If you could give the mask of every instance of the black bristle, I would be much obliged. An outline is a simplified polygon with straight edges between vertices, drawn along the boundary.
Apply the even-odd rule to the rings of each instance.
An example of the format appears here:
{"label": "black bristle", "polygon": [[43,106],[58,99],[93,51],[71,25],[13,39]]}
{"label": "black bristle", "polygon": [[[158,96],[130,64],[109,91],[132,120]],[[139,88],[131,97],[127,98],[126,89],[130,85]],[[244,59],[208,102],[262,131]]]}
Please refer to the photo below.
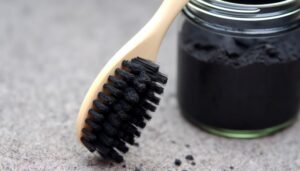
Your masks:
{"label": "black bristle", "polygon": [[152,119],[152,117],[147,113],[145,113],[144,116],[144,118],[148,120]]}
{"label": "black bristle", "polygon": [[85,123],[93,129],[95,130],[99,130],[102,129],[101,125],[99,125],[96,121],[91,118],[87,118],[85,121]]}
{"label": "black bristle", "polygon": [[127,112],[131,110],[132,108],[132,106],[125,101],[123,100],[119,100],[118,103],[117,103],[113,106],[113,110],[116,112],[118,112],[122,111]]}
{"label": "black bristle", "polygon": [[133,124],[140,128],[145,128],[146,127],[146,123],[144,122],[133,121]]}
{"label": "black bristle", "polygon": [[140,72],[136,79],[138,81],[142,83],[148,84],[151,83],[152,80],[151,79],[152,76],[148,75],[144,70],[144,72]]}
{"label": "black bristle", "polygon": [[157,72],[155,76],[156,76],[157,82],[161,83],[162,84],[166,84],[168,80],[167,76],[159,72]]}
{"label": "black bristle", "polygon": [[113,149],[110,153],[109,157],[113,160],[118,163],[120,163],[124,161],[123,157],[115,151]]}
{"label": "black bristle", "polygon": [[124,111],[123,110],[122,106],[123,106],[119,101],[118,103],[114,104],[113,109],[113,111],[118,112]]}
{"label": "black bristle", "polygon": [[147,125],[146,124],[143,119],[144,118],[140,118],[134,117],[131,121],[132,123],[138,127],[143,128]]}
{"label": "black bristle", "polygon": [[132,111],[133,114],[136,115],[143,116],[144,114],[145,112],[146,114],[146,110],[142,109],[141,107],[142,106],[138,107],[133,110]]}
{"label": "black bristle", "polygon": [[108,120],[111,125],[116,128],[120,127],[121,123],[122,125],[121,121],[123,121],[117,116],[119,115],[113,114],[115,115],[112,114],[108,116]]}
{"label": "black bristle", "polygon": [[127,134],[129,133],[126,134],[125,132],[124,136],[121,137],[123,140],[131,145],[135,144],[134,143],[134,135],[132,134]]}
{"label": "black bristle", "polygon": [[90,152],[94,152],[96,149],[96,148],[93,144],[89,142],[90,141],[85,138],[83,137],[82,136],[81,141],[84,145]]}
{"label": "black bristle", "polygon": [[134,142],[134,135],[131,133],[130,133],[127,131],[123,129],[120,129],[118,133],[118,137],[121,139],[125,142],[132,145]]}
{"label": "black bristle", "polygon": [[109,112],[109,108],[101,102],[98,100],[94,100],[93,103],[97,110],[101,112],[102,113],[108,113]]}
{"label": "black bristle", "polygon": [[155,95],[153,92],[149,92],[146,96],[148,100],[157,105],[159,104],[160,100],[161,99],[156,96]]}
{"label": "black bristle", "polygon": [[116,145],[115,145],[118,150],[124,153],[128,152],[129,148],[127,147],[125,143],[119,140],[115,140]]}
{"label": "black bristle", "polygon": [[137,128],[132,125],[128,123],[124,123],[123,126],[123,130],[126,130],[126,132],[130,133],[136,136],[140,136],[140,133]]}
{"label": "black bristle", "polygon": [[120,118],[120,120],[124,121],[124,120],[128,119],[129,115],[128,117],[128,113],[127,115],[124,111],[120,111],[115,114]]}
{"label": "black bristle", "polygon": [[137,116],[141,116],[146,119],[149,120],[151,119],[151,117],[147,112],[146,110],[140,107],[138,107],[133,110],[132,111],[133,114]]}
{"label": "black bristle", "polygon": [[98,137],[100,138],[98,138],[100,142],[107,146],[109,146],[109,147],[113,145],[114,143],[114,139],[102,133],[97,135],[99,136]]}
{"label": "black bristle", "polygon": [[83,138],[89,142],[92,142],[96,140],[97,139],[96,135],[95,135],[85,128],[82,129],[83,137]]}
{"label": "black bristle", "polygon": [[135,104],[139,102],[139,95],[135,90],[134,88],[126,88],[124,91],[124,96],[125,100],[131,104]]}
{"label": "black bristle", "polygon": [[119,100],[119,104],[120,104],[123,111],[126,112],[130,111],[132,108],[133,107],[124,100]]}
{"label": "black bristle", "polygon": [[124,60],[122,64],[125,68],[126,67],[130,69],[132,73],[137,74],[145,70],[146,69],[142,66],[131,62],[125,60],[125,62]]}
{"label": "black bristle", "polygon": [[134,59],[133,58],[132,62],[138,64],[142,65],[143,66],[152,72],[158,72],[159,68],[160,67],[156,64],[152,62],[139,57],[138,57]]}
{"label": "black bristle", "polygon": [[112,82],[113,86],[115,86],[117,88],[121,89],[127,87],[127,83],[121,79],[118,78],[113,76],[109,76],[109,79],[108,80]]}
{"label": "black bristle", "polygon": [[134,88],[135,88],[138,93],[144,93],[146,91],[147,87],[147,85],[146,84],[141,82],[136,79],[135,79],[133,83]]}
{"label": "black bristle", "polygon": [[90,109],[89,112],[90,115],[98,122],[102,122],[104,120],[105,116],[102,114],[95,111],[94,109]]}
{"label": "black bristle", "polygon": [[167,82],[167,77],[163,74],[159,72],[159,66],[147,60],[138,57],[128,61],[126,60],[122,62],[122,67],[115,70],[115,76],[109,76],[108,81],[103,87],[103,91],[98,93],[98,98],[93,101],[93,107],[89,110],[87,119],[85,120],[86,128],[82,129],[82,134],[81,141],[88,150],[92,152],[96,151],[104,158],[119,163],[124,160],[121,154],[128,152],[129,148],[127,146],[128,144],[133,145],[135,144],[135,137],[140,137],[140,128],[144,128],[146,125],[146,121],[151,119],[151,117],[148,113],[149,111],[154,112],[160,101],[158,95],[163,93],[163,87],[161,86]]}
{"label": "black bristle", "polygon": [[146,101],[145,100],[142,104],[142,105],[144,108],[153,112],[155,112],[156,108],[154,105]]}
{"label": "black bristle", "polygon": [[122,91],[109,84],[105,84],[104,87],[104,89],[108,90],[110,94],[114,96],[114,97],[118,97],[118,98],[122,96],[123,95]]}
{"label": "black bristle", "polygon": [[107,158],[108,157],[110,152],[111,152],[111,148],[104,146],[102,145],[104,144],[98,143],[96,145],[95,143],[96,151],[97,151],[105,158]]}
{"label": "black bristle", "polygon": [[134,80],[135,76],[132,74],[122,69],[116,69],[116,74],[123,78],[126,82],[130,82]]}
{"label": "black bristle", "polygon": [[116,99],[110,96],[109,96],[102,92],[101,91],[98,95],[98,96],[102,101],[105,105],[111,106],[116,100]]}
{"label": "black bristle", "polygon": [[106,134],[111,136],[115,136],[118,132],[118,130],[109,123],[103,123],[102,126]]}
{"label": "black bristle", "polygon": [[153,80],[156,82],[158,82],[162,84],[166,84],[167,82],[167,77],[160,73],[157,73],[150,75],[152,81]]}
{"label": "black bristle", "polygon": [[124,138],[125,132],[122,131],[122,129],[120,132],[119,130],[117,137],[119,137],[121,140],[123,136]]}
{"label": "black bristle", "polygon": [[164,88],[159,85],[155,83],[151,83],[150,85],[150,89],[156,93],[158,94],[162,94],[164,92]]}

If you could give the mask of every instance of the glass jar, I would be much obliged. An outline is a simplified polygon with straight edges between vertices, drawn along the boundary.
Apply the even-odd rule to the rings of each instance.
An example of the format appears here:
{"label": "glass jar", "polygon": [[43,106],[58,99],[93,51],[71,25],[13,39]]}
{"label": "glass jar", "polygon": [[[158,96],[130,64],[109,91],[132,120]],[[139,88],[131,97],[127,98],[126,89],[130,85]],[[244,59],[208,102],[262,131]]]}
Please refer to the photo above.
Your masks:
{"label": "glass jar", "polygon": [[291,125],[296,119],[300,104],[300,0],[261,0],[247,1],[252,4],[245,4],[246,1],[230,0],[191,0],[184,9],[181,17],[178,44],[178,95],[179,103],[182,113],[187,119],[209,132],[227,137],[242,138],[252,138],[264,136],[278,131]]}

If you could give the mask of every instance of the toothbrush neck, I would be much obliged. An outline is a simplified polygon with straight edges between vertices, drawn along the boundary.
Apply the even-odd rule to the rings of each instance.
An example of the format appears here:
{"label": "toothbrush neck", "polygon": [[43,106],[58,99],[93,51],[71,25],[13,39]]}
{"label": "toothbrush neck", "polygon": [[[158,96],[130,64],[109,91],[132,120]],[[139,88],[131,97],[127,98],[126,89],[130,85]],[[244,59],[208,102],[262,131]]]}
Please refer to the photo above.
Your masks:
{"label": "toothbrush neck", "polygon": [[188,0],[164,0],[161,6],[160,7],[151,19],[142,29],[136,36],[137,37],[141,40],[143,41],[143,45],[148,45],[148,47],[152,47],[153,48],[149,49],[149,53],[156,53],[152,55],[157,56],[161,43],[168,29],[178,14],[188,2]]}

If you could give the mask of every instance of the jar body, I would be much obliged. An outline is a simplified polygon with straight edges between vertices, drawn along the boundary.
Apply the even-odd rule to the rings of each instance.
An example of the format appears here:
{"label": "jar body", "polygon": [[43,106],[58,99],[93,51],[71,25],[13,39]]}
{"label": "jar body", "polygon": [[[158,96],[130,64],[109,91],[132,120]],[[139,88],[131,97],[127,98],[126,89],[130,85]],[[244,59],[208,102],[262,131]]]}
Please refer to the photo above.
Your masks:
{"label": "jar body", "polygon": [[194,23],[182,14],[181,19],[178,43],[178,98],[182,113],[191,121],[211,132],[221,135],[240,138],[252,138],[270,134],[291,124],[295,119],[299,111],[300,103],[300,28],[281,34],[269,36],[249,37],[226,34],[217,32]]}

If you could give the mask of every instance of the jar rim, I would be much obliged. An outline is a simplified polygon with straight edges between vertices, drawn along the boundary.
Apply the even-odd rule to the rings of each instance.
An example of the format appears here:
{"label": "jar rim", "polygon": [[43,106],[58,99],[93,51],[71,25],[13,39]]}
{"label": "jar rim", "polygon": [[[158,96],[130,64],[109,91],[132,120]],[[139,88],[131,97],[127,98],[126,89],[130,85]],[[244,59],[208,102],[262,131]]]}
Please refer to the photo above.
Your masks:
{"label": "jar rim", "polygon": [[210,27],[214,29],[221,30],[238,34],[259,34],[263,35],[270,34],[287,31],[296,28],[300,25],[300,0],[283,0],[278,2],[261,4],[246,4],[231,2],[224,0],[191,0],[186,6],[183,11],[186,16],[194,21],[195,23],[204,25]]}

